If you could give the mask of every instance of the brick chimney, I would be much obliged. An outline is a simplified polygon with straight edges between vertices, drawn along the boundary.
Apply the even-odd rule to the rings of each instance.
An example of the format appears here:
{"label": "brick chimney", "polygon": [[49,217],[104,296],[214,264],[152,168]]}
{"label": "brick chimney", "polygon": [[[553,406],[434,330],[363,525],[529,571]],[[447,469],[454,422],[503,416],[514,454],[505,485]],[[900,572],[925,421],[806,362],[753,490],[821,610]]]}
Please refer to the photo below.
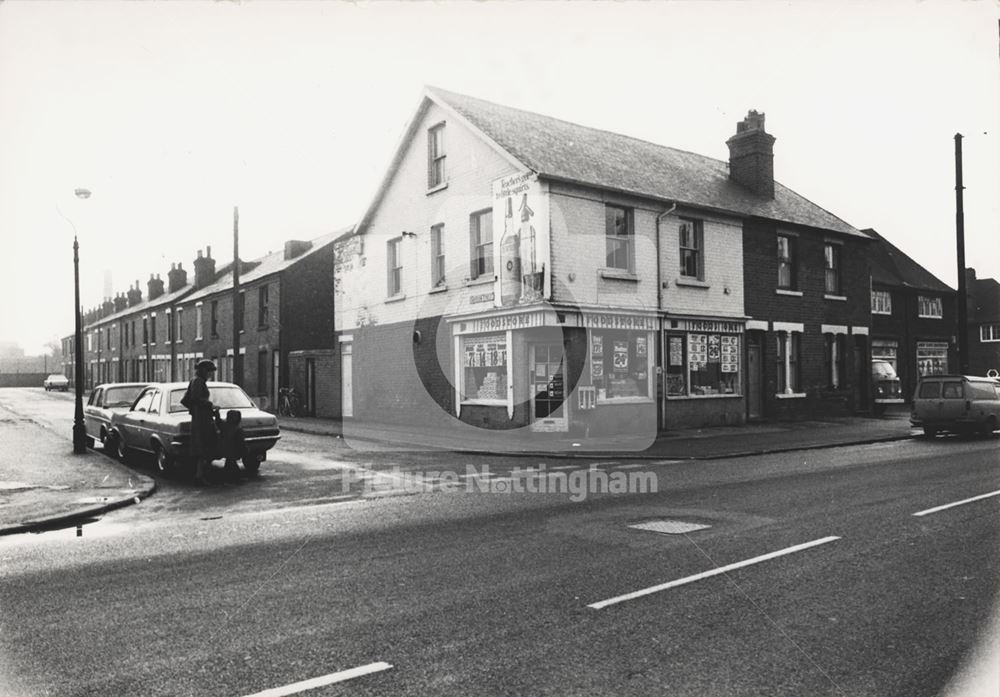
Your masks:
{"label": "brick chimney", "polygon": [[725,142],[730,150],[729,170],[731,179],[744,186],[761,196],[774,199],[773,151],[774,137],[765,131],[765,114],[750,110],[743,121],[737,124],[737,133]]}
{"label": "brick chimney", "polygon": [[128,306],[128,300],[126,296],[122,293],[118,293],[113,300],[115,312],[118,312],[124,309]]}
{"label": "brick chimney", "polygon": [[142,302],[142,295],[138,280],[135,280],[135,287],[130,287],[127,293],[127,299],[128,307],[132,307]]}
{"label": "brick chimney", "polygon": [[187,272],[182,267],[182,265],[179,261],[176,265],[172,264],[171,269],[168,273],[168,292],[172,293],[184,287],[187,283]]}
{"label": "brick chimney", "polygon": [[150,278],[147,284],[148,293],[147,298],[151,301],[163,295],[164,289],[164,284],[159,275],[150,274]]}
{"label": "brick chimney", "polygon": [[109,298],[102,303],[102,316],[107,317],[115,312],[115,306],[111,299]]}
{"label": "brick chimney", "polygon": [[312,248],[312,241],[290,240],[285,242],[284,247],[284,260],[289,260],[299,256],[305,252]]}
{"label": "brick chimney", "polygon": [[195,283],[195,288],[199,289],[211,284],[215,276],[215,261],[211,256],[211,247],[206,245],[206,251],[204,257],[200,249],[198,250],[197,257],[194,261]]}

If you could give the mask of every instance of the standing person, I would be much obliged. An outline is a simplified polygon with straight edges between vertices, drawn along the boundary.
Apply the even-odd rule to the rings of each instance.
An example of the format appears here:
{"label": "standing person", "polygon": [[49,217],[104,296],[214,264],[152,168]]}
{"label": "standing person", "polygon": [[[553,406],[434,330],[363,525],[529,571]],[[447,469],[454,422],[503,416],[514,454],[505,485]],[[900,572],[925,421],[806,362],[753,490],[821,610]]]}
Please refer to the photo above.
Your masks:
{"label": "standing person", "polygon": [[196,459],[196,480],[199,484],[208,485],[207,474],[218,448],[218,437],[214,419],[213,405],[211,401],[207,381],[213,377],[216,370],[215,364],[210,360],[205,359],[198,362],[195,367],[195,376],[190,382],[181,403],[188,409],[191,416],[191,430],[190,455]]}

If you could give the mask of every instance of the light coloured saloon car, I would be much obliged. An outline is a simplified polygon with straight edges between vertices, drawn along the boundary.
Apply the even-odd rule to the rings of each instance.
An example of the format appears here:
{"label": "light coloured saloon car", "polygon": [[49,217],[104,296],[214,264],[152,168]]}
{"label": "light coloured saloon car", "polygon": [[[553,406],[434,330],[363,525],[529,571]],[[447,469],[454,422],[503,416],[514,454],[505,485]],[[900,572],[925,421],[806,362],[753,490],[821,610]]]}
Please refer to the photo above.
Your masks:
{"label": "light coloured saloon car", "polygon": [[87,403],[84,407],[84,420],[88,447],[92,447],[95,440],[102,443],[109,452],[108,443],[108,437],[111,431],[111,418],[114,413],[129,410],[141,391],[149,383],[109,383],[96,386],[91,393]]}
{"label": "light coloured saloon car", "polygon": [[[170,471],[180,464],[192,464],[189,448],[191,433],[191,419],[189,411],[180,403],[188,387],[185,382],[151,384],[142,390],[129,410],[112,414],[110,441],[119,457],[124,460],[134,451],[146,452],[155,456],[157,469],[164,472]],[[229,410],[240,411],[245,448],[241,459],[247,472],[257,472],[267,452],[281,438],[276,416],[259,409],[239,386],[224,382],[208,382],[210,399],[224,421]],[[223,455],[221,448],[213,459],[221,459]]]}

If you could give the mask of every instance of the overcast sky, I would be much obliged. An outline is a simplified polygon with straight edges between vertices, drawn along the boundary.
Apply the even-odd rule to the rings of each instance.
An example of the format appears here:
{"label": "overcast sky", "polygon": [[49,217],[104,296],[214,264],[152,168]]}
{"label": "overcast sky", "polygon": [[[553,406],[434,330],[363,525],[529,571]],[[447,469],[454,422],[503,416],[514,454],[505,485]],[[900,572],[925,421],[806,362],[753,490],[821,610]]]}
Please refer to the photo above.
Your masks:
{"label": "overcast sky", "polygon": [[[726,141],[748,109],[764,110],[775,144],[775,178],[858,228],[874,227],[944,281],[956,285],[953,135],[961,131],[964,141],[967,260],[983,276],[1000,277],[1000,53],[998,49],[998,5],[992,2],[894,3],[663,2],[659,3],[274,3],[245,1],[238,3],[137,3],[3,2],[0,10],[0,341],[17,341],[31,354],[49,339],[73,333],[72,227],[80,238],[83,305],[88,309],[102,300],[105,271],[111,271],[115,294],[138,279],[145,296],[149,273],[165,274],[179,260],[191,273],[196,251],[210,244],[217,259],[232,257],[232,206],[240,207],[241,256],[249,259],[279,248],[286,239],[307,239],[353,224],[367,206],[425,83],[726,160]],[[93,190],[87,202],[73,197],[77,186]]]}

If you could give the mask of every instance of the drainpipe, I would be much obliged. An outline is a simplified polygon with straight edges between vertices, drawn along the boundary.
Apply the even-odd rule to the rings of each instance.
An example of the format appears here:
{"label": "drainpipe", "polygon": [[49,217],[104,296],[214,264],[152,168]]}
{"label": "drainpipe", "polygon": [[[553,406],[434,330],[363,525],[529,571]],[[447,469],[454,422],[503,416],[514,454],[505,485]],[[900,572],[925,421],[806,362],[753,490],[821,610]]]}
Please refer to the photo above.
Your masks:
{"label": "drainpipe", "polygon": [[656,219],[656,247],[657,269],[657,288],[658,310],[663,310],[662,287],[662,271],[661,248],[661,220],[675,212],[678,204],[674,203],[671,208],[658,215]]}
{"label": "drainpipe", "polygon": [[[662,270],[661,247],[661,220],[675,212],[678,204],[674,203],[670,208],[657,216],[656,221],[656,238],[655,242],[656,264],[657,312],[664,311],[664,306],[662,294]],[[663,374],[662,370],[657,376],[656,385],[661,389],[663,396],[657,399],[657,430],[665,428],[665,389],[663,389]],[[661,328],[658,338],[657,345],[658,350],[657,365],[662,368],[665,353],[664,340],[665,335]]]}

